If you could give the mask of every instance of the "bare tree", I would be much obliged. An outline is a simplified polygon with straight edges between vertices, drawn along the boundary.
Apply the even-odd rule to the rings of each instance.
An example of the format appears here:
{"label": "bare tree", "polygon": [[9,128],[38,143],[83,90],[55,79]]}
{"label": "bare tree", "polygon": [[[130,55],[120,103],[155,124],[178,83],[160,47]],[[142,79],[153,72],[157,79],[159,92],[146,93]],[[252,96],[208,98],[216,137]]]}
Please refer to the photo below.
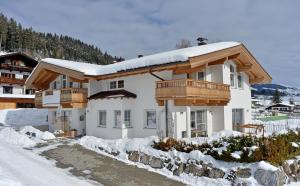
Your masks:
{"label": "bare tree", "polygon": [[191,41],[190,41],[186,39],[182,39],[176,44],[176,48],[178,49],[183,48],[187,48],[192,46]]}

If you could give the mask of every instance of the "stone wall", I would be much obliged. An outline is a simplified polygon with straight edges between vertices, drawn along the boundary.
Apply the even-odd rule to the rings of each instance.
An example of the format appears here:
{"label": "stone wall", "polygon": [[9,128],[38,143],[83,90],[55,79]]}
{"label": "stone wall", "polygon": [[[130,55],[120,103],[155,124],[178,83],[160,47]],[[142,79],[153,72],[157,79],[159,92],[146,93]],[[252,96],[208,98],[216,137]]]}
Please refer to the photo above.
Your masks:
{"label": "stone wall", "polygon": [[[210,163],[206,163],[202,161],[191,159],[184,163],[183,163],[179,157],[171,158],[166,157],[162,156],[158,157],[152,156],[142,152],[134,151],[127,152],[129,161],[141,163],[149,166],[155,169],[161,169],[166,168],[176,176],[179,176],[184,173],[189,174],[196,176],[203,177],[207,177],[212,179],[216,179],[221,178],[226,179],[232,183],[232,185],[243,186],[250,185],[249,181],[251,177],[255,178],[258,184],[266,186],[279,186],[284,185],[292,181],[300,181],[300,161],[294,160],[290,160],[277,169],[276,171],[272,170],[259,169],[254,169],[242,167],[238,167],[234,169],[230,169],[225,171],[220,169],[216,167]],[[118,156],[120,152],[109,152],[104,150],[104,152],[108,153],[114,156]]]}

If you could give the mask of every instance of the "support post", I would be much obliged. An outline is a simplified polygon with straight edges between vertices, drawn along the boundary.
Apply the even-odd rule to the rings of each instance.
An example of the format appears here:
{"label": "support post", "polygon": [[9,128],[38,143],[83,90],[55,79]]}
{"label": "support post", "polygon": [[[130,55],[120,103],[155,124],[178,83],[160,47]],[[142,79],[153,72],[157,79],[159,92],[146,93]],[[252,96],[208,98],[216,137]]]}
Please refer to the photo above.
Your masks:
{"label": "support post", "polygon": [[188,105],[186,108],[186,133],[187,137],[186,135],[187,138],[191,138],[191,122],[190,121],[191,109]]}

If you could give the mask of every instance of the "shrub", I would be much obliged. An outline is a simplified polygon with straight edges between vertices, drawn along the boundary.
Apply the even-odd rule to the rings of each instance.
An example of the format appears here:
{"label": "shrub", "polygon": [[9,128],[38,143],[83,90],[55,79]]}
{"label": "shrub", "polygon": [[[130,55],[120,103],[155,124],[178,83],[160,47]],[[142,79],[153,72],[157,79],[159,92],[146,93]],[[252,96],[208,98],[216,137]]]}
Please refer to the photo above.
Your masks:
{"label": "shrub", "polygon": [[[230,161],[243,162],[255,162],[264,160],[276,165],[282,164],[286,160],[298,155],[300,155],[300,147],[293,147],[291,143],[292,142],[300,143],[300,133],[291,131],[287,132],[289,133],[260,138],[251,136],[245,136],[231,137],[223,138],[217,141],[213,141],[212,143],[194,144],[189,144],[183,141],[181,141],[170,138],[166,140],[162,140],[153,143],[153,148],[160,150],[167,151],[174,149],[178,151],[188,153],[194,150],[198,150],[207,155],[210,155],[216,159],[225,161],[230,162]],[[239,160],[231,156],[231,152],[232,153],[238,151],[242,151]],[[223,147],[227,147],[219,155],[217,149]],[[253,151],[250,150],[254,145],[258,147]]]}

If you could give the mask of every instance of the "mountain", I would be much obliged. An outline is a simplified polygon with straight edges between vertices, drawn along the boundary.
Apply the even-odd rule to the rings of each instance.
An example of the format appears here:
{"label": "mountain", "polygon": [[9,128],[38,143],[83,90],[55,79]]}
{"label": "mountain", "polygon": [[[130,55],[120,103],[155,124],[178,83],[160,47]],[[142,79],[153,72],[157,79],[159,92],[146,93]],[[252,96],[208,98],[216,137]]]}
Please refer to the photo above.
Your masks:
{"label": "mountain", "polygon": [[103,53],[99,48],[92,45],[87,44],[77,39],[67,36],[48,33],[37,32],[30,28],[24,28],[21,24],[16,22],[13,18],[8,18],[0,12],[0,51],[15,52],[23,52],[37,59],[48,57],[79,61],[84,61],[92,63],[103,64],[109,64],[115,61],[122,61],[124,58],[110,55],[106,52]]}
{"label": "mountain", "polygon": [[276,84],[254,84],[256,85],[252,85],[252,95],[255,96],[259,95],[272,96],[277,88],[278,92],[279,91],[282,96],[291,97],[300,97],[300,89],[296,87],[289,86]]}

